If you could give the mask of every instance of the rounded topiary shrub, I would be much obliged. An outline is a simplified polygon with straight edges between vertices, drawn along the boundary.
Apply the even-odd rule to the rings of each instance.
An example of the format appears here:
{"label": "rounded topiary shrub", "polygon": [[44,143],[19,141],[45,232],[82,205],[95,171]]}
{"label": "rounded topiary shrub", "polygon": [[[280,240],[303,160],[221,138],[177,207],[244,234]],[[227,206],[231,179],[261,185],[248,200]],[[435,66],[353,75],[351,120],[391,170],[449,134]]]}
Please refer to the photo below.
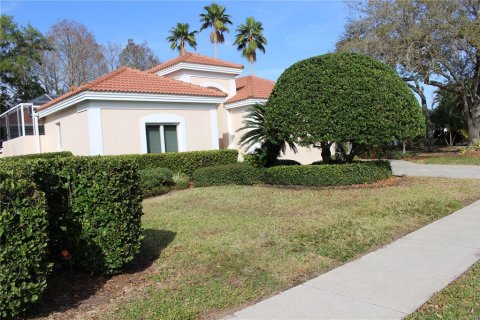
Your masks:
{"label": "rounded topiary shrub", "polygon": [[384,179],[389,178],[392,174],[389,162],[385,161],[371,161],[367,162],[358,162],[347,164],[315,165],[293,166],[282,166],[272,167],[265,170],[264,180],[266,184],[279,185],[294,185],[317,186],[333,186],[372,183]]}
{"label": "rounded topiary shrub", "polygon": [[0,172],[0,319],[17,317],[27,310],[30,305],[37,300],[46,287],[46,280],[50,267],[47,261],[48,257],[48,221],[44,194],[38,190],[34,183],[29,180],[20,177],[8,175]]}
{"label": "rounded topiary shrub", "polygon": [[281,141],[287,139],[298,141],[302,145],[308,145],[332,142],[350,142],[354,152],[361,146],[380,146],[395,140],[399,141],[425,134],[425,125],[423,113],[415,97],[404,81],[388,65],[367,56],[353,53],[334,53],[313,57],[296,63],[284,71],[278,80],[266,105],[265,122],[277,130],[276,140]]}
{"label": "rounded topiary shrub", "polygon": [[193,175],[194,187],[204,187],[218,185],[251,185],[262,182],[263,170],[252,166],[240,163],[235,164],[224,165],[201,168],[196,170]]}

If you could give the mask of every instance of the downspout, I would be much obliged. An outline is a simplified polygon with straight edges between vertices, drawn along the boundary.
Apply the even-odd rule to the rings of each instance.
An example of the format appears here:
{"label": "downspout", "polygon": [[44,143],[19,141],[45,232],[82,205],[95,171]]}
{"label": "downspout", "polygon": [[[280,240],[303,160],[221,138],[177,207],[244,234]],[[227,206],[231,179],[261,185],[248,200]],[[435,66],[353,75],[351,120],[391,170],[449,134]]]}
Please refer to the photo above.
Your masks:
{"label": "downspout", "polygon": [[37,154],[42,152],[41,147],[41,138],[39,133],[39,129],[38,125],[39,121],[39,117],[37,113],[35,111],[33,105],[32,106],[32,116],[34,124],[34,134],[36,137]]}

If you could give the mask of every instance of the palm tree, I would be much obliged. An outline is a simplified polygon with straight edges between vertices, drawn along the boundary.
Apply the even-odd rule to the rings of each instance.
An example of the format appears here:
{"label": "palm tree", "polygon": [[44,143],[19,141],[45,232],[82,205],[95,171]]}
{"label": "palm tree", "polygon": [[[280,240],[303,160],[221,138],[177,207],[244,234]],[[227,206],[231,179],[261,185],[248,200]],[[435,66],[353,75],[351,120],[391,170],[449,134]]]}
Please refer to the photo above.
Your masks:
{"label": "palm tree", "polygon": [[262,158],[265,166],[268,167],[274,165],[279,155],[286,152],[287,145],[296,153],[297,149],[296,145],[291,141],[286,139],[279,141],[274,141],[278,136],[277,130],[269,127],[266,122],[265,115],[267,108],[265,104],[254,104],[249,110],[243,122],[244,126],[238,129],[237,132],[247,130],[242,136],[239,141],[240,146],[248,150],[255,145],[259,145],[259,148],[256,148],[255,153]]}
{"label": "palm tree", "polygon": [[242,55],[247,58],[251,65],[251,75],[254,71],[253,66],[256,59],[256,50],[258,49],[264,53],[265,53],[265,47],[263,46],[267,44],[267,39],[263,35],[263,27],[261,22],[257,21],[252,17],[248,17],[245,24],[241,24],[236,30],[237,33],[236,38],[234,45],[237,45],[237,50],[242,51]]}
{"label": "palm tree", "polygon": [[199,31],[212,27],[213,29],[210,35],[210,40],[214,45],[214,57],[217,58],[217,43],[224,43],[224,32],[228,33],[230,31],[226,24],[232,24],[232,22],[229,15],[225,13],[225,7],[217,4],[213,3],[210,5],[204,7],[205,13],[200,14],[200,21],[202,24]]}
{"label": "palm tree", "polygon": [[179,55],[183,55],[186,53],[185,46],[187,44],[196,50],[197,43],[195,36],[199,31],[194,31],[190,32],[188,27],[190,27],[188,23],[177,23],[176,27],[171,28],[169,32],[170,32],[170,36],[166,38],[171,44],[171,49],[173,50],[178,49]]}

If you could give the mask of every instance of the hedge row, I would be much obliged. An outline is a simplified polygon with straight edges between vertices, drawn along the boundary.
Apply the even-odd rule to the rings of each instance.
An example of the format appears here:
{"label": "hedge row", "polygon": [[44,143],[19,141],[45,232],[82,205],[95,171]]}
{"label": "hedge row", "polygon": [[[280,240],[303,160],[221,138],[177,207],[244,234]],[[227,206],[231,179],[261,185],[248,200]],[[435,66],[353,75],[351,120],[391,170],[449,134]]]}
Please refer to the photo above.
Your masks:
{"label": "hedge row", "polygon": [[[8,300],[24,306],[38,296],[34,289],[41,288],[46,270],[41,268],[35,269],[26,263],[18,263],[25,260],[24,255],[40,266],[36,261],[46,260],[52,262],[65,260],[63,256],[68,251],[73,265],[91,273],[113,274],[120,271],[124,265],[130,262],[139,251],[142,237],[141,224],[141,209],[142,194],[136,165],[130,161],[105,157],[69,157],[33,160],[9,161],[2,163],[2,170],[6,170],[19,177],[18,181],[29,181],[25,191],[19,190],[11,193],[16,196],[13,203],[17,209],[23,207],[27,210],[30,197],[45,194],[46,214],[30,209],[29,220],[21,221],[21,228],[28,233],[28,237],[43,237],[46,227],[49,235],[40,239],[43,244],[49,243],[44,257],[34,245],[29,244],[30,238],[23,238],[20,232],[14,232],[8,219],[8,210],[5,220],[3,207],[0,228],[2,251],[4,243],[11,243],[8,255],[1,257],[2,280],[11,284],[2,286],[0,305],[5,305]],[[15,288],[15,273],[28,273],[32,279],[26,279],[22,285],[32,289],[31,293],[26,290],[22,292]],[[18,313],[23,311],[24,307],[12,305],[11,309],[4,311],[9,316],[14,317]],[[6,268],[5,275],[3,265],[17,264],[15,271]],[[4,185],[0,197],[8,197],[8,190]],[[17,215],[15,219],[21,219],[21,211],[16,210]],[[5,179],[2,183],[8,185],[10,181]],[[44,219],[49,222],[45,226]],[[26,251],[21,251],[25,245]]]}
{"label": "hedge row", "polygon": [[16,160],[14,161],[21,160],[27,160],[42,159],[46,159],[59,158],[73,156],[73,154],[69,151],[63,151],[61,152],[51,152],[47,153],[31,154],[22,155],[0,158],[0,160]]}
{"label": "hedge row", "polygon": [[193,175],[194,185],[197,187],[203,187],[217,185],[229,185],[233,184],[238,185],[253,185],[262,181],[263,170],[252,166],[240,163],[232,164],[208,167],[197,169]]}
{"label": "hedge row", "polygon": [[361,162],[349,164],[317,165],[302,165],[278,166],[265,169],[261,169],[245,164],[240,164],[208,167],[196,170],[193,176],[195,187],[203,187],[217,185],[227,185],[231,184],[250,185],[261,182],[273,185],[294,185],[317,186],[332,186],[370,183],[390,177],[392,174],[389,162],[385,161],[373,161],[369,162]]}
{"label": "hedge row", "polygon": [[175,172],[179,172],[187,174],[191,177],[195,170],[204,167],[236,163],[238,158],[238,150],[212,150],[210,151],[199,151],[187,152],[169,153],[147,154],[117,155],[119,156],[107,156],[110,158],[122,159],[132,161],[137,165],[140,170],[158,168],[160,167],[169,169]]}
{"label": "hedge row", "polygon": [[272,167],[265,170],[264,183],[275,185],[295,185],[318,186],[332,186],[358,184],[371,183],[390,177],[392,174],[390,163],[386,161],[371,161],[367,162],[360,162],[348,164],[318,165],[288,166],[284,166]]}
{"label": "hedge row", "polygon": [[45,196],[33,182],[12,173],[0,172],[0,318],[15,317],[26,310],[29,304],[37,300],[46,287],[46,279],[51,266],[47,263],[48,223],[46,212]]}

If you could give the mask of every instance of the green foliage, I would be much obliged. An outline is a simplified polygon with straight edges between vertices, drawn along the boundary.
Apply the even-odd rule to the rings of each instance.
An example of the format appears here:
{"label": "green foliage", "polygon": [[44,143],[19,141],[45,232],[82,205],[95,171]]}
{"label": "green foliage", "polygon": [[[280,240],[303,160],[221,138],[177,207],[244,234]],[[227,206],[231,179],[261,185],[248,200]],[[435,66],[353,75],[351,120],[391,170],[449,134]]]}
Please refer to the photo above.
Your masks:
{"label": "green foliage", "polygon": [[256,60],[256,51],[257,49],[264,53],[265,53],[265,46],[268,42],[263,33],[263,27],[261,21],[256,21],[254,17],[247,17],[245,23],[246,24],[240,24],[236,29],[236,38],[233,44],[237,46],[237,50],[242,52],[242,56],[246,58],[251,64],[252,69],[250,70],[253,76],[253,64]]}
{"label": "green foliage", "polygon": [[240,163],[232,164],[215,166],[202,168],[195,171],[193,177],[195,187],[204,187],[218,185],[251,185],[262,182],[262,169]]}
{"label": "green foliage", "polygon": [[190,185],[190,177],[187,175],[183,173],[178,172],[173,175],[174,189],[179,190],[183,189],[187,189]]}
{"label": "green foliage", "polygon": [[272,142],[287,140],[297,141],[302,145],[308,145],[332,142],[350,142],[354,145],[351,160],[355,152],[365,146],[377,147],[396,140],[401,141],[424,134],[425,128],[424,117],[416,99],[406,84],[389,66],[364,55],[349,53],[335,53],[313,57],[299,62],[288,68],[280,77],[267,103],[265,121],[269,127],[275,127],[278,131]]}
{"label": "green foliage", "polygon": [[383,161],[371,161],[369,162],[360,162],[348,164],[315,165],[293,166],[279,166],[266,169],[264,179],[265,183],[275,185],[295,185],[318,186],[332,186],[370,183],[391,177],[391,170],[389,162]]}
{"label": "green foliage", "polygon": [[140,248],[141,236],[142,192],[136,164],[131,161],[109,157],[68,157],[34,160],[8,161],[1,165],[21,173],[36,184],[39,189],[45,193],[49,223],[50,254],[53,261],[59,259],[61,250],[66,249],[72,254],[75,265],[88,272],[108,274],[119,272],[124,265],[131,261]]}
{"label": "green foliage", "polygon": [[47,231],[48,225],[44,195],[31,180],[25,179],[19,175],[4,172],[0,172],[0,309],[0,318],[15,318],[25,311],[31,303],[37,300],[46,287],[46,279],[50,266],[47,262],[47,256],[48,235]]}
{"label": "green foliage", "polygon": [[209,166],[237,163],[238,154],[238,150],[212,150],[210,151],[200,151],[186,152],[170,153],[148,154],[121,155],[117,156],[108,156],[108,158],[124,159],[134,162],[140,170],[160,167],[169,169],[175,172],[180,172],[191,176],[196,169]]}
{"label": "green foliage", "polygon": [[171,44],[170,47],[173,50],[178,49],[180,56],[186,53],[185,45],[187,44],[196,50],[197,42],[195,37],[198,31],[189,31],[190,25],[187,23],[177,23],[176,27],[170,28],[170,35],[165,39]]}
{"label": "green foliage", "polygon": [[145,197],[149,197],[162,194],[168,192],[174,184],[173,178],[173,174],[171,170],[166,168],[154,168],[150,169],[140,170],[139,173],[143,195]]}
{"label": "green foliage", "polygon": [[29,25],[26,27],[19,27],[14,21],[12,16],[2,14],[0,18],[0,93],[0,113],[1,113],[21,102],[24,102],[34,98],[39,95],[44,93],[43,89],[40,85],[34,69],[35,65],[40,62],[42,50],[50,49],[46,39],[37,29]]}
{"label": "green foliage", "polygon": [[4,161],[15,160],[13,161],[21,160],[25,160],[44,159],[57,158],[73,156],[73,154],[69,151],[63,151],[61,152],[54,152],[35,154],[31,154],[15,156],[0,158],[0,161]]}

